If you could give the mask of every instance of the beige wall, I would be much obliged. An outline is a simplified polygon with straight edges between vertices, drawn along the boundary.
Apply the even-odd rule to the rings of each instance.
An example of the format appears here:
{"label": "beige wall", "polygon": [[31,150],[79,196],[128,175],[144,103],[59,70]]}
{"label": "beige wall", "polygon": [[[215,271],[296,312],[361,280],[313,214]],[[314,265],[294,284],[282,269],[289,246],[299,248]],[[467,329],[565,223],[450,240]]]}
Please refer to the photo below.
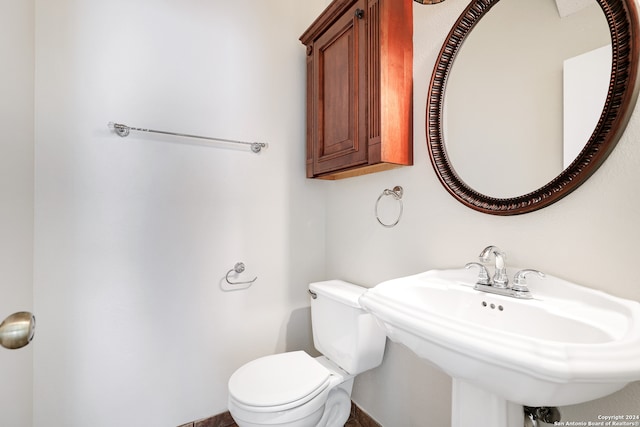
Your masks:
{"label": "beige wall", "polygon": [[[437,5],[422,6],[415,3],[414,115],[415,165],[411,167],[329,183],[327,211],[327,275],[372,287],[383,280],[437,268],[456,267],[475,260],[480,250],[489,244],[497,245],[507,252],[509,265],[536,268],[573,281],[623,297],[640,300],[640,288],[636,273],[640,252],[640,199],[636,196],[640,179],[640,115],[638,111],[632,116],[628,129],[606,163],[582,186],[568,197],[545,209],[521,216],[499,217],[482,214],[467,208],[452,198],[440,184],[429,163],[425,135],[425,108],[429,79],[436,57],[449,29],[468,2],[464,0],[448,0]],[[390,344],[382,367],[357,378],[353,398],[385,426],[425,426],[444,427],[450,424],[450,378],[398,345]],[[562,408],[566,420],[596,420],[597,414],[636,413],[640,384],[636,383],[609,398],[569,408]],[[404,215],[399,225],[391,229],[382,228],[374,218],[373,209],[376,199],[383,190],[395,185],[404,186]]]}

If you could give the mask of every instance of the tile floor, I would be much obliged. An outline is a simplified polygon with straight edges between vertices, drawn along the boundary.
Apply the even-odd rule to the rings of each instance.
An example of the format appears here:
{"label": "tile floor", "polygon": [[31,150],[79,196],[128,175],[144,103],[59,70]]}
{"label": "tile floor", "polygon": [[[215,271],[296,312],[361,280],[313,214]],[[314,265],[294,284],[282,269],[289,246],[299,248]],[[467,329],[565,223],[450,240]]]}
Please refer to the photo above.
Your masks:
{"label": "tile floor", "polygon": [[[208,418],[184,424],[178,427],[238,427],[229,413],[228,412]],[[383,427],[378,423],[376,422],[363,411],[353,403],[352,404],[351,415],[344,427]]]}

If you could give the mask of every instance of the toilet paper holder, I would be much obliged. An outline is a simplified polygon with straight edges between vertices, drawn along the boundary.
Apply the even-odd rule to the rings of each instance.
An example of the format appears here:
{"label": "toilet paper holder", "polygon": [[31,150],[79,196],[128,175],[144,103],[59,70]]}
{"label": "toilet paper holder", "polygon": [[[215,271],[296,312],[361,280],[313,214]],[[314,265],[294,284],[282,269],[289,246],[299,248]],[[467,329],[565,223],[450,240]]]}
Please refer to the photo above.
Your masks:
{"label": "toilet paper holder", "polygon": [[245,281],[232,281],[229,279],[229,275],[233,272],[237,274],[243,273],[245,270],[246,265],[242,262],[237,262],[232,269],[230,269],[227,273],[225,277],[226,281],[231,285],[249,285],[253,283],[257,280],[257,276],[252,279],[253,280]]}

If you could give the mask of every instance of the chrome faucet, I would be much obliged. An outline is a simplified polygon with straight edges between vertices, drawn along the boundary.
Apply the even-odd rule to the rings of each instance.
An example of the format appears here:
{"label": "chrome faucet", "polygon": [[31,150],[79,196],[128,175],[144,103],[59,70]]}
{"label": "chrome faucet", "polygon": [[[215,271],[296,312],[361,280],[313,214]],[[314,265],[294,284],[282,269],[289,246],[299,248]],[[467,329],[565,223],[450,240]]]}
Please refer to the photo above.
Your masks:
{"label": "chrome faucet", "polygon": [[507,288],[509,281],[505,264],[506,254],[497,247],[492,245],[487,247],[480,253],[479,258],[482,263],[488,263],[492,254],[493,254],[495,261],[495,269],[492,281],[492,286],[499,288]]}
{"label": "chrome faucet", "polygon": [[[479,258],[481,262],[471,262],[465,265],[465,268],[478,267],[480,270],[474,289],[485,292],[524,299],[531,299],[532,295],[527,286],[526,277],[529,274],[536,274],[543,279],[545,276],[542,272],[531,269],[526,269],[518,271],[514,277],[514,284],[510,286],[505,263],[506,254],[495,246],[489,246],[480,253]],[[495,259],[495,271],[492,279],[484,263],[490,260],[492,253]]]}

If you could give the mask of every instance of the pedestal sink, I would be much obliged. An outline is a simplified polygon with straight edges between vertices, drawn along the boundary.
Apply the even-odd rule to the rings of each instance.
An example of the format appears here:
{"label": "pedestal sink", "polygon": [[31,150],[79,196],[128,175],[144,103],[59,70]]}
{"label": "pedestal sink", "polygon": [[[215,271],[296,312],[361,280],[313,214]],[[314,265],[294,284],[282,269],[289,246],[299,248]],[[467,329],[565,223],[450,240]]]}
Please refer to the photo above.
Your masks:
{"label": "pedestal sink", "polygon": [[523,426],[522,406],[557,406],[575,404],[606,396],[622,388],[629,383],[640,379],[640,304],[575,284],[547,274],[546,278],[528,278],[533,299],[524,300],[474,290],[476,271],[462,269],[436,270],[384,282],[367,291],[360,299],[362,306],[377,318],[391,340],[404,345],[453,377],[452,427],[461,427],[480,424],[495,427]]}

